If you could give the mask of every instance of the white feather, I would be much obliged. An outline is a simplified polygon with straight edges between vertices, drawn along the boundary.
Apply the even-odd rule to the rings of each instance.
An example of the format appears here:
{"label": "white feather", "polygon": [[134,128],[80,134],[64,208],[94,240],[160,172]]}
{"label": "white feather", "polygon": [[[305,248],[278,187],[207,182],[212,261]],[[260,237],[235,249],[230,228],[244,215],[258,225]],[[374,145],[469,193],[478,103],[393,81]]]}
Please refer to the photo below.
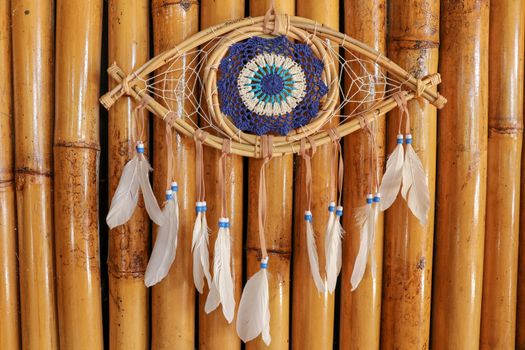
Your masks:
{"label": "white feather", "polygon": [[[398,143],[394,150],[388,158],[386,166],[386,170],[383,176],[380,188],[380,193],[382,194],[381,209],[383,212],[390,207],[394,202],[399,192],[403,176],[403,170],[404,154],[403,145]],[[402,135],[398,135],[398,140],[402,140]]]}
{"label": "white feather", "polygon": [[201,295],[203,291],[204,281],[204,273],[201,264],[199,244],[200,245],[202,229],[201,231],[202,219],[202,213],[198,212],[196,216],[193,233],[192,241],[193,263],[193,273],[194,283],[196,288]]}
{"label": "white feather", "polygon": [[138,166],[139,160],[137,154],[125,165],[116,190],[111,202],[110,209],[107,216],[106,221],[110,229],[125,223],[130,219],[137,205],[138,201],[139,180],[138,179]]}
{"label": "white feather", "polygon": [[313,279],[317,289],[320,293],[325,292],[326,288],[325,284],[320,275],[319,269],[319,265],[317,249],[315,238],[314,231],[311,219],[311,212],[305,211],[305,217],[309,216],[311,220],[305,220],[306,227],[307,249],[308,254],[311,273]]}
{"label": "white feather", "polygon": [[[206,277],[209,287],[211,283],[211,278],[209,270],[208,234],[208,230],[205,212],[198,211],[194,227],[192,240],[193,262],[193,274],[195,287],[201,294],[203,293],[204,277]],[[198,202],[197,205],[205,205],[205,202]]]}
{"label": "white feather", "polygon": [[[219,304],[222,304],[222,311],[229,324],[233,321],[235,309],[234,288],[231,270],[230,232],[229,228],[220,227],[217,238],[215,242],[214,257],[213,278],[209,293],[205,305],[205,312],[208,314],[217,308]],[[222,217],[220,220],[229,220]]]}
{"label": "white feather", "polygon": [[422,224],[426,223],[428,211],[430,207],[430,196],[427,183],[426,182],[426,176],[421,162],[411,144],[406,144],[406,153],[403,168],[403,184],[401,192],[403,197],[407,202],[409,208]]}
{"label": "white feather", "polygon": [[268,278],[266,268],[261,268],[258,272],[253,275],[247,282],[245,286],[241,298],[237,318],[236,329],[239,336],[245,343],[255,338],[262,333],[262,338],[265,344],[269,346],[271,341],[270,330],[269,290],[268,289]]}
{"label": "white feather", "polygon": [[354,264],[354,268],[351,277],[352,292],[359,286],[359,285],[364,275],[366,269],[370,244],[370,240],[373,238],[374,230],[373,209],[371,203],[357,209],[355,217],[357,224],[360,229],[360,244],[358,253]]}
{"label": "white feather", "polygon": [[[174,199],[169,197],[163,209],[163,215],[166,217],[164,225],[159,227],[155,243],[145,274],[145,285],[149,287],[156,284],[162,280],[168,273],[172,264],[175,259],[178,240],[179,216],[177,199],[175,195]],[[174,197],[170,190],[169,190],[171,197]]]}
{"label": "white feather", "polygon": [[[370,225],[372,229],[370,233],[370,239],[368,243],[368,249],[370,256],[370,270],[372,274],[372,280],[376,280],[377,266],[375,255],[373,254],[374,246],[376,238],[375,239],[376,234],[375,225],[377,219],[379,215],[379,209],[381,205],[381,202],[377,203],[374,202],[372,205],[372,209],[373,213],[372,220],[373,224]],[[375,195],[381,198],[380,193]]]}
{"label": "white feather", "polygon": [[151,185],[149,181],[149,171],[153,171],[146,159],[143,155],[139,155],[138,175],[141,191],[143,195],[146,210],[149,216],[153,222],[160,226],[164,224],[164,217],[155,197],[152,190]]}
{"label": "white feather", "polygon": [[325,242],[326,260],[326,268],[325,268],[327,279],[327,289],[332,294],[335,290],[338,276],[341,270],[342,262],[342,239],[344,235],[344,230],[342,227],[340,220],[341,216],[337,214],[332,225],[332,229]]}
{"label": "white feather", "polygon": [[[335,203],[331,202],[329,206],[334,208],[332,211],[329,211],[329,215],[325,232],[325,242],[328,242],[330,239],[333,225],[335,221],[335,207]],[[325,255],[328,255],[329,247],[329,245],[325,243]]]}

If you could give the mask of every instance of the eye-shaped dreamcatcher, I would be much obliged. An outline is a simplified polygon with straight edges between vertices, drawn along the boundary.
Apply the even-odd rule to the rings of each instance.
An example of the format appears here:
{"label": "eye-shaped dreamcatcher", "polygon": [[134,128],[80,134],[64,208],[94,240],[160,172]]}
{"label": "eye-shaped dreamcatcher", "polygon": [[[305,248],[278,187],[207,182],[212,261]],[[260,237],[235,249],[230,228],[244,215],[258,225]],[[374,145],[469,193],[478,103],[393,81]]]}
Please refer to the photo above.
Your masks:
{"label": "eye-shaped dreamcatcher", "polygon": [[[124,94],[137,100],[135,131],[136,155],[125,166],[107,218],[108,226],[114,227],[128,221],[136,207],[140,188],[148,214],[160,228],[146,272],[145,281],[148,286],[156,284],[166,276],[175,258],[177,243],[179,212],[177,198],[178,187],[171,174],[172,153],[167,154],[168,169],[166,200],[161,210],[153,195],[148,178],[150,167],[144,155],[140,127],[144,121],[139,112],[146,108],[165,121],[169,139],[173,129],[182,136],[194,138],[196,149],[197,214],[193,234],[193,274],[196,288],[201,294],[205,282],[210,288],[204,311],[209,313],[220,305],[228,322],[234,319],[235,305],[231,268],[229,220],[226,208],[225,180],[227,172],[226,158],[231,154],[264,159],[260,173],[259,204],[259,233],[262,257],[259,271],[248,280],[243,291],[237,314],[237,333],[246,342],[261,334],[265,343],[270,344],[268,275],[268,261],[264,233],[266,210],[265,166],[272,158],[295,152],[303,157],[306,167],[306,192],[305,219],[307,248],[312,276],[319,291],[333,293],[341,267],[343,229],[340,222],[343,212],[341,197],[344,170],[340,139],[362,128],[369,132],[374,169],[378,170],[375,146],[374,121],[397,107],[402,111],[396,148],[389,158],[380,183],[378,174],[372,175],[370,192],[354,214],[360,229],[360,246],[351,279],[352,288],[356,289],[363,276],[374,239],[375,216],[390,206],[400,192],[414,215],[422,222],[426,220],[430,199],[423,167],[412,146],[407,102],[415,98],[424,99],[441,109],[447,101],[435,89],[440,82],[438,74],[417,79],[376,51],[354,39],[305,18],[275,14],[272,9],[265,17],[249,18],[212,27],[194,35],[172,49],[162,53],[128,75],[114,65],[108,69],[109,75],[120,84],[102,97],[101,102],[108,109]],[[333,150],[331,172],[338,185],[338,195],[328,207],[329,219],[324,235],[326,260],[325,273],[320,272],[311,210],[311,161],[317,147],[330,143]],[[222,195],[218,234],[214,249],[213,268],[210,272],[203,162],[203,145],[221,150],[219,181]]]}

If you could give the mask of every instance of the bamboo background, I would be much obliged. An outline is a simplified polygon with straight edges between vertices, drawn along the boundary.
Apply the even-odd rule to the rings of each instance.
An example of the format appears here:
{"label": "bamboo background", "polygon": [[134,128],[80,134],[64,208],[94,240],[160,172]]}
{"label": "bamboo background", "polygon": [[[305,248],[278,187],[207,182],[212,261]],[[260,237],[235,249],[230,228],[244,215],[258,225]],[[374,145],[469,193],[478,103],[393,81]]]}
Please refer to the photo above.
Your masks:
{"label": "bamboo background", "polygon": [[[173,147],[180,191],[181,225],[176,261],[166,279],[149,290],[142,284],[152,242],[156,234],[143,209],[137,210],[130,222],[109,232],[105,224],[106,211],[124,165],[131,155],[132,101],[124,96],[108,113],[99,106],[98,97],[112,86],[104,70],[115,60],[126,73],[202,29],[226,21],[265,14],[272,0],[1,0],[0,5],[0,295],[0,349],[267,349],[259,338],[243,346],[232,325],[227,324],[219,308],[208,316],[203,311],[204,298],[195,291],[192,277],[191,232],[194,220],[194,141],[175,136],[172,144],[166,144],[164,124],[154,117],[149,120],[147,152],[153,164],[153,188],[159,202],[164,197],[167,148]],[[344,213],[343,267],[336,294],[318,294],[310,276],[302,222],[304,195],[304,165],[300,157],[288,156],[272,160],[267,169],[269,216],[266,231],[270,261],[271,349],[525,349],[525,219],[525,178],[522,173],[523,92],[525,32],[525,0],[362,0],[275,0],[276,11],[308,17],[346,33],[380,51],[418,78],[439,71],[443,80],[439,90],[450,102],[439,112],[425,101],[409,102],[415,148],[423,162],[433,204],[428,222],[423,227],[410,213],[401,199],[376,221],[376,279],[368,269],[358,290],[351,293],[349,281],[359,241],[350,210]],[[231,210],[234,285],[238,304],[242,286],[258,267],[257,202],[260,160],[232,157],[229,161],[228,205]],[[343,201],[346,208],[358,207],[369,189],[370,149],[367,136],[360,131],[344,139],[345,180]],[[312,161],[315,227],[318,236],[323,237],[328,202],[336,187],[329,175],[329,147],[320,147]],[[220,152],[205,148],[209,224],[214,233],[220,212],[217,177]],[[381,168],[395,144],[399,114],[395,111],[376,124]],[[318,241],[320,266],[324,266],[324,241]]]}

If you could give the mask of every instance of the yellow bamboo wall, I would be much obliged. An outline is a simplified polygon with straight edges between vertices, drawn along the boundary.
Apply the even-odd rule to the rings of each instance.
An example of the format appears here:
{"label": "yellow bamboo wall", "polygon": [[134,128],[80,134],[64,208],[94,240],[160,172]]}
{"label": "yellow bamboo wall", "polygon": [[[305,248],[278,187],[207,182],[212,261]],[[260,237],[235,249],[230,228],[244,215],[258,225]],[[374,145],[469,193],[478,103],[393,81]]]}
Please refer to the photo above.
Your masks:
{"label": "yellow bamboo wall", "polygon": [[[525,219],[525,181],[522,145],[524,89],[525,0],[3,0],[0,7],[0,349],[279,349],[525,349]],[[272,159],[266,170],[269,218],[266,227],[270,274],[271,346],[267,348],[259,338],[243,346],[236,334],[235,323],[227,324],[220,307],[209,315],[203,311],[208,289],[200,296],[193,285],[191,242],[195,211],[195,142],[174,134],[172,144],[167,144],[164,123],[155,117],[148,125],[146,151],[152,164],[152,186],[159,203],[163,201],[167,168],[166,151],[173,148],[181,216],[177,256],[169,275],[151,290],[142,281],[157,229],[149,220],[142,203],[130,222],[110,231],[105,228],[106,207],[116,188],[124,164],[133,154],[131,138],[134,102],[124,96],[108,113],[99,105],[98,97],[115,83],[104,71],[114,60],[127,73],[191,35],[219,23],[264,14],[273,2],[277,11],[307,17],[341,31],[373,47],[418,78],[440,71],[440,91],[449,101],[440,112],[423,100],[409,102],[414,147],[421,159],[430,189],[431,207],[427,224],[420,225],[401,198],[375,223],[377,233],[373,253],[378,263],[373,278],[370,263],[358,291],[350,291],[350,277],[359,243],[359,231],[354,227],[353,210],[362,204],[369,187],[371,153],[367,134],[359,131],[342,141],[345,161],[343,266],[336,294],[318,293],[312,280],[305,244],[304,209],[305,163],[298,155]],[[260,253],[257,211],[260,160],[233,157],[228,160],[227,206],[232,226],[232,262],[237,310],[244,282],[258,270]],[[330,147],[320,147],[313,159],[313,212],[320,266],[324,275],[324,229],[327,218],[326,206],[335,193],[335,179],[330,179]],[[205,170],[210,232],[210,262],[220,214],[218,172],[219,152],[205,147]],[[380,169],[394,147],[400,112],[394,111],[377,123],[376,138]],[[196,107],[186,100],[183,108],[191,113]],[[378,89],[361,93],[381,94]],[[195,116],[193,122],[206,125]]]}

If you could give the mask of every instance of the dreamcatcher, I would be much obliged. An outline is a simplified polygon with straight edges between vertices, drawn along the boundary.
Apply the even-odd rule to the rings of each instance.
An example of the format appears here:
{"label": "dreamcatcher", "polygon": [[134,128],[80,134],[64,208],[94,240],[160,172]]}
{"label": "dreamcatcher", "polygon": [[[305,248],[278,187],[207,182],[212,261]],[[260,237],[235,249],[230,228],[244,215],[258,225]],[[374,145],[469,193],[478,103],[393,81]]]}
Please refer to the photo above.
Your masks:
{"label": "dreamcatcher", "polygon": [[[249,18],[212,27],[194,35],[172,49],[162,53],[128,75],[114,65],[108,69],[109,75],[120,84],[100,99],[107,109],[124,94],[137,100],[135,129],[140,131],[143,121],[140,112],[145,108],[166,122],[168,138],[174,130],[182,136],[194,139],[196,150],[197,202],[192,247],[194,284],[201,294],[205,282],[210,290],[204,309],[209,313],[220,306],[227,321],[232,322],[236,307],[231,271],[230,238],[225,188],[226,158],[231,154],[264,159],[260,169],[259,206],[260,270],[246,282],[237,312],[237,332],[245,342],[261,335],[265,343],[270,344],[268,274],[270,264],[265,243],[266,197],[265,166],[274,157],[295,153],[303,157],[306,167],[306,202],[304,216],[310,271],[319,292],[334,292],[341,267],[343,230],[341,223],[343,212],[341,197],[344,169],[340,142],[343,137],[364,128],[370,138],[372,166],[377,171],[372,175],[370,192],[360,208],[351,209],[360,228],[360,245],[351,279],[352,288],[356,289],[365,272],[370,251],[373,247],[375,221],[379,211],[388,209],[400,191],[411,211],[421,222],[425,222],[430,203],[425,174],[419,158],[413,148],[407,102],[415,98],[424,99],[441,109],[447,101],[435,90],[440,81],[438,73],[418,80],[379,53],[360,42],[308,19],[276,14],[271,9],[265,17]],[[135,132],[137,154],[125,167],[106,219],[110,228],[125,223],[131,216],[141,192],[151,218],[160,228],[146,272],[146,284],[150,287],[164,278],[174,260],[177,247],[179,211],[176,194],[179,187],[168,171],[166,198],[161,209],[153,197],[148,177],[150,167],[144,155],[141,132]],[[311,161],[317,147],[329,143],[333,149],[331,173],[338,185],[338,194],[328,206],[329,220],[324,234],[326,263],[323,273],[317,255],[316,240],[321,236],[312,229]],[[223,151],[220,161],[221,215],[211,270],[209,255],[203,157],[204,145]],[[377,164],[374,121],[396,107],[402,111],[397,146],[388,159],[385,173],[380,181]],[[166,154],[170,170],[174,156]],[[340,122],[328,129],[335,117]],[[184,109],[184,103],[193,105],[191,109]],[[202,123],[195,122],[194,113]]]}

